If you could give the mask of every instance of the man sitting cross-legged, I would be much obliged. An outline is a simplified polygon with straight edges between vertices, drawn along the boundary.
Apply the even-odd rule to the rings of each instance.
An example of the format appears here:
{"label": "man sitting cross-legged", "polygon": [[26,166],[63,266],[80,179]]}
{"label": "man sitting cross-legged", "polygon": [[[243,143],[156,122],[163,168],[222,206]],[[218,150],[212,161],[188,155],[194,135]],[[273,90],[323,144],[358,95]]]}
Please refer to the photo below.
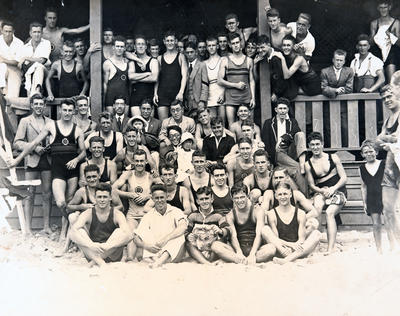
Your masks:
{"label": "man sitting cross-legged", "polygon": [[107,184],[99,184],[96,189],[95,195],[96,201],[96,205],[92,208],[88,209],[81,214],[76,222],[71,228],[70,237],[80,248],[88,259],[90,261],[100,266],[108,262],[114,262],[122,260],[123,248],[131,239],[131,234],[124,215],[119,211],[114,209],[111,205],[111,185]]}
{"label": "man sitting cross-legged", "polygon": [[291,188],[291,204],[295,206],[300,206],[306,213],[306,234],[308,235],[312,230],[318,229],[319,225],[318,219],[318,213],[312,203],[312,200],[306,198],[303,193],[299,190],[294,182],[290,177],[286,168],[277,166],[274,170],[272,174],[271,183],[272,184],[270,188],[264,192],[261,202],[261,208],[266,211],[278,206],[278,201],[275,197],[275,190],[279,182],[285,182],[289,184]]}
{"label": "man sitting cross-legged", "polygon": [[261,234],[264,224],[264,214],[262,210],[254,207],[248,196],[248,188],[241,183],[237,183],[231,190],[231,194],[234,205],[232,211],[225,216],[230,229],[231,236],[230,240],[232,247],[219,241],[215,241],[211,246],[211,250],[215,252],[219,257],[225,261],[230,262],[250,264],[265,262],[273,257],[277,249],[271,244],[261,246],[262,239]]}
{"label": "man sitting cross-legged", "polygon": [[306,217],[305,212],[297,207],[293,206],[290,201],[292,195],[290,185],[284,182],[279,182],[275,190],[275,196],[278,201],[279,205],[271,210],[267,212],[269,226],[265,226],[262,232],[263,238],[270,244],[274,245],[277,249],[278,255],[284,258],[274,257],[274,263],[284,264],[299,258],[308,256],[315,248],[318,244],[322,235],[318,230],[314,230],[307,238],[305,229]]}
{"label": "man sitting cross-legged", "polygon": [[224,239],[228,236],[229,232],[228,225],[222,212],[215,211],[213,207],[213,196],[212,191],[209,187],[205,186],[199,188],[196,192],[196,198],[198,206],[198,210],[192,213],[188,217],[189,226],[188,224],[186,247],[189,253],[197,262],[207,264],[217,259],[215,253],[211,250],[211,246],[214,241]]}
{"label": "man sitting cross-legged", "polygon": [[155,205],[153,209],[144,215],[139,225],[134,233],[134,241],[140,251],[143,251],[143,258],[148,258],[153,261],[149,267],[158,267],[167,262],[178,262],[182,260],[185,252],[185,242],[184,233],[188,226],[186,217],[181,210],[172,206],[167,203],[167,196],[166,187],[161,184],[153,184],[151,187],[151,195]]}
{"label": "man sitting cross-legged", "polygon": [[[128,199],[129,204],[129,208],[126,216],[129,227],[132,232],[137,226],[137,220],[141,218],[144,214],[144,205],[150,198],[150,188],[153,182],[153,178],[150,173],[145,171],[145,167],[147,160],[145,151],[139,149],[133,154],[134,162],[134,170],[125,171],[113,185],[114,193],[120,197]],[[135,246],[133,242],[128,244],[127,251],[128,249],[127,261],[134,259]],[[121,190],[127,183],[127,190]]]}
{"label": "man sitting cross-legged", "polygon": [[[83,169],[85,180],[86,185],[77,190],[74,195],[71,201],[67,204],[66,210],[68,214],[68,220],[71,227],[77,220],[82,212],[86,210],[94,207],[96,203],[96,188],[100,182],[100,170],[97,164],[87,164]],[[112,206],[116,209],[122,211],[123,207],[119,199],[114,197],[112,199]],[[70,242],[69,234],[67,234],[67,238],[63,249],[61,253],[55,255],[60,256],[64,253],[68,251],[69,246]]]}

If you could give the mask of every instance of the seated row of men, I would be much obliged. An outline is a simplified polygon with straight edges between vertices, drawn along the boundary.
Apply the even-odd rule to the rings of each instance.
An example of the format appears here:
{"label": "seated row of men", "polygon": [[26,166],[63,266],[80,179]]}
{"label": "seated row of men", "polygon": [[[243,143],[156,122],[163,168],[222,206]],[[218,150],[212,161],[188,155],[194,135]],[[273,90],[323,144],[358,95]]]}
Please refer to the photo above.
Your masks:
{"label": "seated row of men", "polygon": [[[174,182],[174,166],[166,164],[160,167],[164,184],[152,184],[149,191],[142,194],[148,199],[149,209],[137,225],[137,219],[128,213],[126,218],[114,203],[111,185],[99,182],[99,168],[94,165],[88,165],[84,170],[89,183],[86,192],[79,195],[93,202],[79,205],[83,213],[72,212],[69,216],[72,225],[69,236],[81,248],[88,260],[99,265],[112,261],[120,261],[123,256],[123,247],[127,245],[127,262],[136,259],[149,261],[152,267],[156,267],[168,262],[179,262],[183,260],[187,250],[191,257],[200,263],[208,264],[220,258],[227,262],[250,264],[268,261],[274,257],[275,262],[282,264],[310,254],[319,243],[320,234],[316,227],[318,223],[313,216],[314,207],[300,192],[293,190],[288,182],[275,180],[274,191],[268,192],[272,208],[266,212],[263,207],[251,201],[248,187],[240,182],[228,190],[227,196],[231,197],[229,209],[219,209],[218,196],[210,186],[199,187],[195,193],[197,209],[187,215],[187,209],[183,208],[178,194],[173,192],[180,189]],[[215,187],[226,181],[225,167],[221,165],[214,169]],[[72,204],[80,201],[76,199],[67,207],[72,209],[78,206]],[[292,199],[300,195],[301,199],[296,200],[296,206],[292,205]],[[307,208],[312,211],[307,213],[299,207]],[[276,171],[278,178],[280,171]]]}

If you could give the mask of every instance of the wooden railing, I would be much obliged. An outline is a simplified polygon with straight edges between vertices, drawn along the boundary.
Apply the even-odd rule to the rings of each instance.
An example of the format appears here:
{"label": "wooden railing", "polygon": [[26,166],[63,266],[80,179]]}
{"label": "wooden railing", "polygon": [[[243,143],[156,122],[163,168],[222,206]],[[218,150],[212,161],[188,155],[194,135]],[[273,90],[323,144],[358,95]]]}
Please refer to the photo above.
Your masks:
{"label": "wooden railing", "polygon": [[[311,131],[317,131],[324,134],[324,124],[328,126],[324,119],[329,119],[330,131],[330,148],[336,150],[358,150],[360,146],[360,142],[365,139],[373,139],[377,136],[381,123],[387,116],[387,111],[383,109],[381,99],[379,93],[374,93],[364,94],[359,93],[351,94],[341,95],[334,99],[328,98],[322,95],[312,96],[299,96],[293,100],[293,104],[296,119],[302,131],[309,133]],[[347,107],[347,145],[345,148],[342,143],[342,135],[345,131],[341,123],[341,104],[345,103]],[[360,140],[360,132],[362,136]]]}

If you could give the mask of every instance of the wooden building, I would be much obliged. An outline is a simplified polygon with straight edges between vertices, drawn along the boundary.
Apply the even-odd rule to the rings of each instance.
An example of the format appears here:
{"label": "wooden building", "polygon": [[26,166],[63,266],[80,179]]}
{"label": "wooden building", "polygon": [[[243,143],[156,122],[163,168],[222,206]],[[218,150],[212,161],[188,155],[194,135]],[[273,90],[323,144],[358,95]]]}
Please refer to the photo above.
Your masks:
{"label": "wooden building", "polygon": [[[168,29],[173,29],[182,34],[193,32],[203,37],[223,30],[225,14],[233,12],[238,14],[242,27],[258,25],[258,34],[268,34],[265,11],[266,0],[136,0],[129,1],[117,0],[88,0],[84,1],[60,0],[8,0],[0,2],[0,9],[4,18],[12,19],[16,25],[16,36],[26,40],[29,23],[36,20],[43,22],[44,10],[50,6],[58,8],[59,12],[58,26],[74,27],[90,23],[90,34],[86,35],[90,42],[101,42],[103,27],[110,27],[118,34],[140,34],[161,39],[161,34]],[[350,94],[331,100],[322,96],[311,97],[301,96],[294,100],[295,114],[303,131],[308,123],[314,130],[323,132],[322,124],[329,124],[331,137],[330,141],[332,150],[338,151],[343,158],[349,177],[349,201],[342,213],[344,225],[363,225],[370,224],[369,219],[363,214],[357,169],[359,163],[355,162],[352,153],[358,150],[362,139],[376,137],[380,122],[384,119],[378,115],[381,105],[378,94]],[[287,22],[295,21],[300,12],[309,12],[313,19],[310,30],[316,39],[316,48],[311,63],[317,71],[330,64],[333,51],[338,47],[348,51],[348,64],[354,54],[355,39],[359,33],[369,33],[369,22],[377,16],[375,0],[306,0],[302,1],[276,0],[270,4],[280,10],[282,21]],[[92,113],[95,118],[102,109],[102,96],[101,53],[95,53],[91,60],[91,95]],[[271,116],[269,71],[265,61],[260,68],[260,101],[261,122]],[[348,116],[348,147],[342,148],[342,128],[340,124],[340,103],[346,104]],[[34,227],[39,227],[40,199],[38,195],[34,217]],[[27,98],[20,98],[11,102],[26,107]],[[323,121],[323,111],[329,111],[329,123]],[[16,225],[15,214],[10,214],[10,221]],[[60,214],[56,211],[53,215]]]}

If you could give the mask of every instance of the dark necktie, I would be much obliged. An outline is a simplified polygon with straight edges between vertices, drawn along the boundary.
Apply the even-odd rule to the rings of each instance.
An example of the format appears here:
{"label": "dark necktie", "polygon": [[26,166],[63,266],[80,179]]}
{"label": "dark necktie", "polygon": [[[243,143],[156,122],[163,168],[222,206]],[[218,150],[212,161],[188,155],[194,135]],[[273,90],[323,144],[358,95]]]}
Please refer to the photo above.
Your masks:
{"label": "dark necktie", "polygon": [[189,73],[190,75],[193,69],[192,63],[189,63]]}
{"label": "dark necktie", "polygon": [[118,128],[121,133],[122,130],[122,122],[121,117],[118,117],[117,122]]}

